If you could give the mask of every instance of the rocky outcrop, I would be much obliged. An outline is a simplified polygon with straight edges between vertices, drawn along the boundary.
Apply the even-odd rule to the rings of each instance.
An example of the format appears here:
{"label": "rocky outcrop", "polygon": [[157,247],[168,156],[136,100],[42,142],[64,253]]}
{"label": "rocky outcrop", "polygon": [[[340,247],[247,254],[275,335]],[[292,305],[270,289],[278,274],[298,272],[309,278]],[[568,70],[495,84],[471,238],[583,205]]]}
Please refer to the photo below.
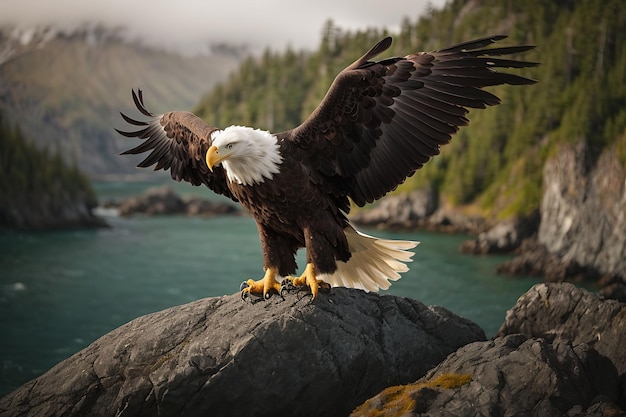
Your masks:
{"label": "rocky outcrop", "polygon": [[449,233],[480,233],[488,227],[486,220],[478,216],[467,216],[439,205],[439,197],[435,188],[431,187],[410,192],[392,195],[386,197],[373,207],[366,210],[357,211],[351,215],[351,219],[355,224],[382,229],[417,229]]}
{"label": "rocky outcrop", "polygon": [[417,227],[425,222],[430,215],[434,213],[438,206],[438,197],[433,187],[406,193],[391,195],[382,200],[375,206],[369,209],[355,212],[350,219],[357,224],[381,228],[397,229]]}
{"label": "rocky outcrop", "polygon": [[557,155],[547,162],[544,169],[544,192],[540,209],[527,216],[519,217],[494,224],[483,218],[464,215],[439,205],[437,193],[431,188],[407,194],[400,194],[387,197],[372,209],[358,212],[352,217],[354,222],[372,227],[399,229],[419,229],[450,233],[471,233],[479,236],[462,244],[461,251],[470,254],[515,253],[516,257],[500,266],[498,274],[543,276],[547,281],[599,281],[603,286],[602,295],[626,301],[626,174],[624,168],[610,148],[596,158],[583,144],[564,146]]}
{"label": "rocky outcrop", "polygon": [[267,301],[251,304],[242,302],[238,294],[202,300],[138,318],[104,336],[59,365],[0,400],[0,416],[98,416],[299,415],[346,415],[359,404],[389,385],[408,383],[423,375],[457,349],[471,342],[485,339],[484,333],[478,326],[439,307],[428,307],[414,300],[335,287],[330,294],[321,294],[313,303],[295,294],[287,294],[284,301],[276,296]]}
{"label": "rocky outcrop", "polygon": [[484,333],[474,324],[440,307],[427,307],[414,300],[338,288],[312,302],[292,293],[253,304],[243,303],[237,295],[206,299],[138,318],[108,334],[54,368],[0,400],[0,416],[62,416],[311,415],[391,415],[474,416],[478,415],[545,416],[625,416],[626,398],[626,305],[612,300],[604,300],[569,283],[537,284],[520,298],[493,339],[485,342]]}
{"label": "rocky outcrop", "polygon": [[476,239],[465,241],[460,248],[463,253],[478,254],[509,253],[518,249],[524,240],[536,234],[540,221],[539,211],[535,211],[529,215],[517,217],[501,222],[488,230],[479,234]]}
{"label": "rocky outcrop", "polygon": [[469,344],[459,349],[417,382],[403,386],[389,387],[357,408],[352,415],[391,415],[474,416],[478,415],[545,416],[561,415],[574,416],[623,416],[626,403],[625,377],[626,373],[626,305],[612,300],[601,300],[587,291],[566,283],[537,285],[523,295],[507,314],[505,322],[493,340]]}
{"label": "rocky outcrop", "polygon": [[93,212],[97,202],[85,195],[75,195],[75,193],[63,190],[59,191],[53,195],[40,194],[31,199],[33,201],[16,203],[12,201],[3,201],[0,205],[0,229],[39,230],[77,228],[108,227],[107,223]]}
{"label": "rocky outcrop", "polygon": [[545,281],[552,282],[557,282],[568,281],[572,282],[591,281],[599,279],[600,275],[595,269],[586,267],[571,259],[567,260],[562,258],[556,254],[550,253],[544,245],[538,243],[536,239],[526,239],[517,251],[519,253],[512,259],[505,262],[498,266],[497,273],[501,274],[521,276],[541,276]]}
{"label": "rocky outcrop", "polygon": [[140,195],[129,198],[121,202],[110,201],[104,204],[106,208],[116,208],[121,216],[129,216],[135,214],[155,215],[174,214],[181,214],[195,216],[204,216],[208,217],[212,216],[237,213],[239,210],[235,205],[223,202],[216,202],[203,199],[196,197],[188,197],[184,198],[177,194],[169,186],[162,186],[148,189]]}
{"label": "rocky outcrop", "polygon": [[544,339],[530,338],[518,334],[499,338],[492,341],[472,343],[460,349],[424,377],[415,383],[400,387],[391,387],[366,402],[355,410],[352,416],[377,415],[407,415],[452,416],[461,417],[510,415],[517,416],[604,415],[584,413],[592,407],[620,411],[616,404],[618,380],[615,368],[609,361],[587,345],[573,346],[567,343],[552,345]]}
{"label": "rocky outcrop", "polygon": [[585,290],[568,283],[559,284],[541,284],[535,286],[521,297],[513,308],[507,312],[505,321],[496,336],[520,333],[528,337],[540,337],[553,342],[568,342],[574,345],[587,344],[612,361],[622,379],[626,378],[626,308],[626,304],[613,300],[603,300]]}
{"label": "rocky outcrop", "polygon": [[551,281],[601,280],[606,286],[602,293],[626,301],[626,212],[626,173],[616,157],[609,149],[593,161],[584,144],[563,147],[557,155],[546,163],[544,170],[544,192],[540,209],[541,220],[536,238],[526,242],[520,247],[519,255],[499,268],[500,273],[527,275],[540,275]]}
{"label": "rocky outcrop", "polygon": [[544,170],[544,193],[541,204],[541,214],[542,220],[539,228],[538,241],[551,253],[556,254],[564,260],[573,260],[580,264],[594,268],[602,274],[618,274],[626,278],[626,175],[622,165],[612,151],[607,150],[596,160],[590,161],[589,152],[583,144],[570,147],[564,147],[556,157],[546,163]]}
{"label": "rocky outcrop", "polygon": [[544,284],[535,286],[521,297],[513,308],[507,312],[505,321],[496,336],[519,333],[529,337],[540,337],[555,343],[569,342],[573,345],[586,344],[592,347],[602,356],[610,359],[618,372],[620,405],[626,409],[626,304],[613,300],[601,299],[587,291],[568,283],[561,284]]}

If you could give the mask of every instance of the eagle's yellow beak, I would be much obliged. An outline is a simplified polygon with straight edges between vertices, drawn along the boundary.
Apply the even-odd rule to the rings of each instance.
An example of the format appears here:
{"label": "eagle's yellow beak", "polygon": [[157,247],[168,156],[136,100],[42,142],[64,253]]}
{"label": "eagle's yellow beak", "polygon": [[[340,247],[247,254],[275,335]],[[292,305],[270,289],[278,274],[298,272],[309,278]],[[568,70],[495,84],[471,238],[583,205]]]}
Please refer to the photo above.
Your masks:
{"label": "eagle's yellow beak", "polygon": [[215,165],[219,164],[222,160],[226,159],[227,155],[220,155],[219,149],[214,145],[212,145],[208,150],[206,154],[206,162],[208,167],[211,171],[212,172]]}

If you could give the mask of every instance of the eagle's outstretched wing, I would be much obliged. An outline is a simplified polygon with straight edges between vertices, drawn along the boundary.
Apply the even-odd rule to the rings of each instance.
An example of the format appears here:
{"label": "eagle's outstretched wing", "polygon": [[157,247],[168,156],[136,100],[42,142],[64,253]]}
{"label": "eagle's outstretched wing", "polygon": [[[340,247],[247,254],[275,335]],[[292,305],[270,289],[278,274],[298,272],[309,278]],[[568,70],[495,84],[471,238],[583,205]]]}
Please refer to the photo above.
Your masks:
{"label": "eagle's outstretched wing", "polygon": [[360,206],[380,198],[396,187],[439,152],[440,145],[448,143],[459,127],[468,124],[466,116],[469,108],[483,108],[500,103],[499,98],[481,88],[501,84],[531,84],[536,81],[518,75],[496,71],[500,68],[524,68],[538,65],[538,63],[499,58],[499,56],[525,52],[535,46],[514,46],[484,49],[489,45],[507,36],[492,36],[429,52],[424,52],[373,62],[372,58],[388,49],[392,38],[385,38],[337,76],[324,99],[307,120],[295,129],[280,134],[291,146],[298,158],[311,165],[312,179],[333,186],[333,193],[344,193]]}
{"label": "eagle's outstretched wing", "polygon": [[120,134],[127,137],[136,137],[144,140],[141,144],[121,154],[138,154],[151,151],[147,157],[139,163],[137,167],[147,167],[155,165],[154,170],[170,170],[171,176],[176,181],[184,180],[194,185],[204,184],[215,192],[234,199],[226,184],[226,174],[222,167],[216,167],[211,173],[206,164],[205,155],[211,144],[211,133],[218,129],[207,124],[200,118],[189,112],[177,111],[156,115],[148,111],[145,107],[141,90],[136,94],[133,89],[132,94],[135,105],[140,112],[149,119],[145,121],[136,120],[120,113],[124,120],[131,125],[140,126],[140,130],[128,132],[115,129]]}

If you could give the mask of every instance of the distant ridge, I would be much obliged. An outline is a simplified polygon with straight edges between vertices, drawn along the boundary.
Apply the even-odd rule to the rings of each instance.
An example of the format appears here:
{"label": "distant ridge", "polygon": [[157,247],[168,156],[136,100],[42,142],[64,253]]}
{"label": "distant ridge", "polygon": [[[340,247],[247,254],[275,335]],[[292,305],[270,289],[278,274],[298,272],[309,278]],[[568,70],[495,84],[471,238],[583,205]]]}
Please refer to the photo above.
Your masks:
{"label": "distant ridge", "polygon": [[0,109],[8,122],[18,124],[26,136],[35,140],[38,146],[61,152],[68,161],[74,163],[92,178],[113,174],[134,173],[134,162],[116,156],[123,147],[117,143],[122,139],[111,129],[119,119],[118,112],[128,106],[126,99],[131,88],[138,87],[150,92],[151,102],[156,111],[174,108],[190,110],[217,81],[223,80],[238,64],[242,50],[221,45],[214,48],[207,44],[205,55],[188,56],[147,46],[139,41],[128,40],[122,28],[109,28],[96,24],[86,24],[72,29],[62,29],[51,26],[37,26],[26,28],[11,26],[0,26]]}

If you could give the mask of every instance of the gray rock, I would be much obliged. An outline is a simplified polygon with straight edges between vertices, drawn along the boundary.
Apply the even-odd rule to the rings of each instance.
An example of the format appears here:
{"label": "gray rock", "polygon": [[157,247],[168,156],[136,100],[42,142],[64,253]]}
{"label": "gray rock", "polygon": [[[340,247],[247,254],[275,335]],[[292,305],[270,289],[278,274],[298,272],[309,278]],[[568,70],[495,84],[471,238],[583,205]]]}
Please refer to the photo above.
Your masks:
{"label": "gray rock", "polygon": [[160,186],[162,187],[151,188],[136,197],[132,197],[122,202],[118,208],[121,215],[128,215],[139,213],[152,215],[157,214],[169,214],[184,213],[185,205],[181,198],[172,189],[167,186]]}
{"label": "gray rock", "polygon": [[558,255],[549,252],[545,246],[539,243],[534,238],[530,238],[523,241],[518,251],[518,255],[511,259],[499,265],[496,273],[517,276],[541,276],[545,281],[552,282],[561,282],[565,281],[576,282],[598,280],[599,275],[598,271],[587,266],[583,266],[574,260],[570,259],[564,259]]}
{"label": "gray rock", "polygon": [[357,211],[351,214],[351,219],[355,224],[382,229],[417,229],[448,233],[480,233],[489,227],[486,220],[479,216],[469,216],[453,210],[439,206],[439,197],[435,186],[406,193],[388,195],[372,208]]}
{"label": "gray rock", "polygon": [[188,198],[182,198],[185,205],[185,214],[191,216],[201,216],[206,217],[238,213],[239,211],[238,207],[232,204],[223,202],[216,202],[196,197],[192,197]]}
{"label": "gray rock", "polygon": [[391,387],[361,405],[352,415],[373,415],[384,410],[381,415],[430,416],[539,416],[590,415],[603,410],[621,411],[614,403],[617,399],[618,385],[617,372],[611,362],[585,343],[574,347],[567,342],[552,344],[542,338],[528,338],[518,334],[497,338],[491,341],[468,344],[452,354],[443,362],[415,383],[400,387]]}
{"label": "gray rock", "polygon": [[618,373],[621,385],[619,405],[626,408],[626,304],[613,300],[603,300],[586,290],[567,283],[560,284],[539,284],[533,287],[519,299],[514,307],[507,312],[505,321],[496,336],[521,333],[528,337],[542,337],[557,343],[568,342],[574,345],[588,344],[613,363]]}
{"label": "gray rock", "polygon": [[112,208],[116,208],[121,216],[129,216],[135,214],[155,215],[178,214],[182,214],[194,216],[210,216],[237,213],[239,211],[235,205],[223,202],[217,202],[206,200],[196,197],[183,198],[167,186],[160,186],[151,188],[136,196],[127,199],[121,202],[110,201],[105,203],[105,207]]}
{"label": "gray rock", "polygon": [[590,161],[590,153],[583,144],[569,147],[564,147],[555,158],[548,161],[544,168],[544,193],[541,204],[541,222],[538,234],[539,243],[545,246],[550,253],[557,255],[565,261],[574,261],[583,266],[595,268],[600,274],[612,274],[621,275],[626,281],[626,174],[622,165],[612,151],[606,150],[596,161]]}
{"label": "gray rock", "polygon": [[462,345],[486,338],[484,332],[475,324],[439,307],[427,307],[414,300],[335,287],[330,294],[322,294],[311,304],[293,294],[288,294],[285,302],[276,296],[267,301],[251,304],[242,302],[238,294],[202,300],[138,318],[102,337],[86,348],[0,400],[0,416],[97,416],[300,415],[346,415],[356,406],[387,386],[414,381]]}
{"label": "gray rock", "polygon": [[479,216],[462,214],[463,213],[445,207],[441,207],[427,218],[421,227],[426,230],[445,233],[479,234],[489,229],[493,225],[483,217]]}
{"label": "gray rock", "polygon": [[515,306],[507,312],[505,321],[496,336],[520,333],[528,337],[540,337],[557,342],[567,341],[575,345],[583,343],[587,344],[612,361],[622,379],[626,378],[626,304],[613,300],[603,300],[586,290],[567,283],[559,284],[537,284],[519,298]]}
{"label": "gray rock", "polygon": [[613,299],[618,301],[622,303],[626,303],[626,283],[623,282],[621,278],[618,281],[617,277],[611,277],[615,279],[603,280],[599,283],[602,286],[598,292],[599,296],[606,299]]}
{"label": "gray rock", "polygon": [[604,287],[602,294],[607,297],[626,301],[626,173],[615,155],[608,149],[594,162],[584,144],[566,146],[553,158],[548,161],[544,168],[544,192],[540,209],[541,220],[537,235],[523,241],[516,257],[500,266],[497,272],[512,275],[529,275],[542,276],[548,281],[564,281],[579,282],[584,280],[597,281]]}
{"label": "gray rock", "polygon": [[42,194],[29,198],[24,201],[0,201],[0,231],[4,229],[39,230],[85,228],[105,228],[109,225],[94,213],[96,202],[92,197],[80,192],[73,192],[69,190],[58,190],[58,192],[50,194]]}
{"label": "gray rock", "polygon": [[503,253],[511,252],[519,248],[524,240],[537,233],[539,222],[539,212],[536,211],[527,216],[516,217],[499,223],[485,232],[479,234],[476,239],[465,241],[460,248],[463,253],[480,254]]}
{"label": "gray rock", "polygon": [[438,195],[435,189],[431,187],[414,191],[409,193],[405,193],[387,196],[376,205],[370,209],[358,211],[351,216],[351,220],[358,224],[383,228],[413,228],[417,227],[429,216],[434,213],[438,206]]}

